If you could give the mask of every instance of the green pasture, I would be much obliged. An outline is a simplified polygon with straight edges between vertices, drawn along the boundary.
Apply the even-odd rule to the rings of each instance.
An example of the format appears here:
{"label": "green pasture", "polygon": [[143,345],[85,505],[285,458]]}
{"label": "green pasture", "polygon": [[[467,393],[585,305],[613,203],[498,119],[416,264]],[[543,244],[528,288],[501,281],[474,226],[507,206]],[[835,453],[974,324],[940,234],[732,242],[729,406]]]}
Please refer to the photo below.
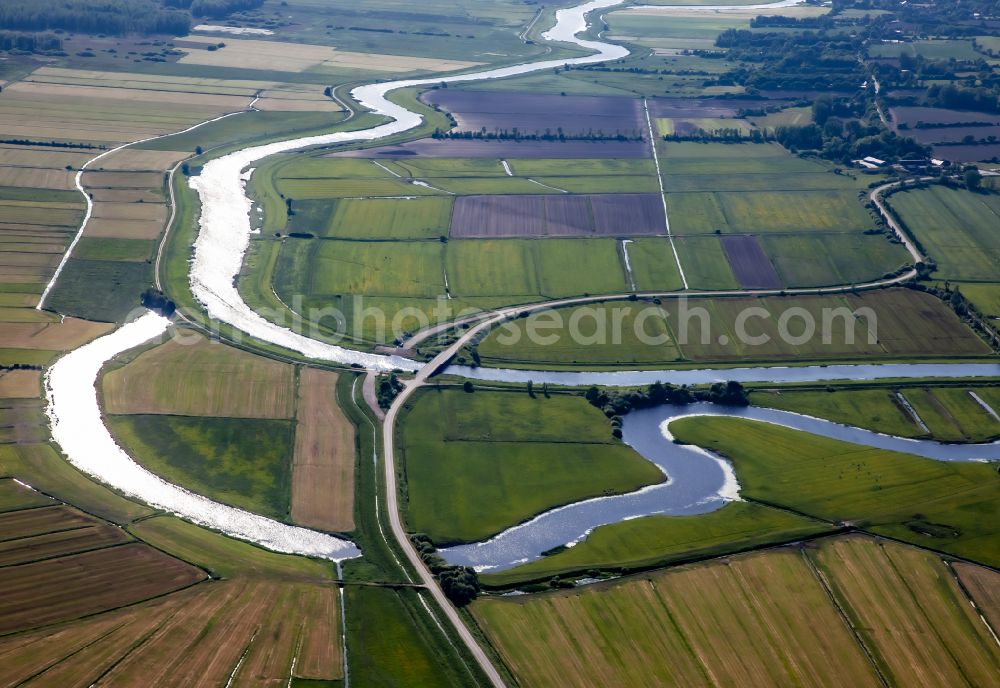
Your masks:
{"label": "green pasture", "polygon": [[723,454],[734,463],[743,496],[836,523],[848,521],[866,529],[992,565],[1000,564],[1000,478],[994,465],[979,463],[945,462],[859,446],[773,425],[734,418],[700,417],[677,420],[670,426],[676,438]]}
{"label": "green pasture", "polygon": [[637,569],[663,565],[680,560],[689,560],[717,556],[774,542],[783,542],[828,531],[832,528],[823,522],[755,503],[733,502],[716,511],[695,516],[649,516],[599,527],[583,540],[572,547],[506,571],[486,574],[482,579],[485,584],[493,586],[508,586],[534,580],[547,580],[554,576],[595,570],[624,568]]}
{"label": "green pasture", "polygon": [[290,421],[150,415],[109,416],[109,426],[120,443],[143,465],[154,473],[195,492],[249,511],[279,519],[286,518],[290,507],[291,459],[294,428]]}
{"label": "green pasture", "polygon": [[952,280],[989,281],[1000,279],[1000,232],[996,232],[1000,214],[1000,194],[953,189],[938,185],[932,185],[925,189],[898,192],[888,197],[888,202],[920,243],[925,251],[937,264],[936,278]]}
{"label": "green pasture", "polygon": [[406,415],[402,428],[403,463],[406,479],[406,514],[409,530],[427,534],[438,544],[481,540],[554,507],[590,497],[627,492],[664,479],[659,470],[628,447],[612,439],[610,425],[601,413],[580,397],[555,396],[547,399],[539,388],[533,398],[524,390],[507,392],[477,391],[470,393],[448,387],[421,392]]}

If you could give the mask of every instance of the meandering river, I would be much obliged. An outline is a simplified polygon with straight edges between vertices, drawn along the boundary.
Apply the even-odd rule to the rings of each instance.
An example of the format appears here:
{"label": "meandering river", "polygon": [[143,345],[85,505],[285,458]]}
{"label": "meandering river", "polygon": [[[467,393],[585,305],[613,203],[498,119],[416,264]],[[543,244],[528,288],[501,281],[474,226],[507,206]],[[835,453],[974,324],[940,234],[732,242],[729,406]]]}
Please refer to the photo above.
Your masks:
{"label": "meandering river", "polygon": [[628,494],[590,499],[549,511],[483,542],[442,549],[441,554],[449,563],[473,566],[482,571],[505,569],[540,558],[542,552],[558,546],[577,543],[596,527],[649,515],[690,515],[711,512],[739,498],[739,485],[731,464],[714,454],[695,446],[674,444],[668,425],[679,418],[705,415],[739,417],[771,423],[830,438],[881,449],[891,450],[942,461],[973,461],[1000,460],[1000,442],[977,445],[958,445],[894,437],[785,411],[755,407],[739,408],[717,406],[706,402],[682,406],[667,405],[633,412],[625,416],[622,429],[624,441],[662,470],[667,481]]}
{"label": "meandering river", "polygon": [[[359,87],[351,95],[365,107],[389,119],[388,123],[364,130],[296,139],[248,148],[210,161],[191,182],[201,199],[200,228],[190,268],[191,290],[210,316],[258,339],[322,361],[359,365],[375,370],[417,370],[421,364],[410,359],[360,352],[316,341],[262,318],[243,301],[235,286],[251,236],[250,212],[252,204],[245,191],[246,172],[255,162],[279,153],[315,146],[372,141],[414,129],[422,122],[419,115],[391,102],[386,95],[401,88],[509,77],[571,64],[588,64],[625,57],[629,52],[624,47],[576,37],[587,28],[586,14],[618,5],[621,0],[599,0],[556,12],[556,25],[543,35],[546,40],[571,43],[593,54],[567,60],[551,60],[447,77],[389,82]],[[212,501],[170,483],[142,468],[117,444],[103,422],[96,387],[101,366],[118,355],[166,333],[169,321],[150,313],[59,359],[46,374],[47,411],[55,440],[73,465],[121,492],[186,519],[279,552],[298,553],[338,560],[359,555],[353,543],[326,534],[291,526]],[[692,461],[694,449],[680,450],[659,436],[640,429],[644,412],[630,415],[625,427],[626,439],[649,458],[668,471],[669,482],[626,496],[585,502],[545,514],[486,543],[447,551],[447,558],[483,566],[509,566],[550,547],[576,539],[596,525],[646,513],[694,513],[717,508],[722,501],[736,497],[736,485],[726,464],[704,454]],[[845,366],[624,373],[556,373],[450,368],[451,372],[481,379],[550,381],[554,384],[642,384],[657,379],[686,382],[732,379],[780,382],[836,378],[867,379],[902,377],[999,375],[1000,365],[907,366],[891,365]],[[796,4],[787,0],[773,7]]]}

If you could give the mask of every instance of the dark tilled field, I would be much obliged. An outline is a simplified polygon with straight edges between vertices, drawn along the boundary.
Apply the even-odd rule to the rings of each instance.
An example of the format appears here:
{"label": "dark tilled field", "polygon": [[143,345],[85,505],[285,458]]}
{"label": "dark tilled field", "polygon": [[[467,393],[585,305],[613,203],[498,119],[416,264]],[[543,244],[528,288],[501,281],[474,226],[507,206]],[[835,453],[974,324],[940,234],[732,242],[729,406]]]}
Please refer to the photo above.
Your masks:
{"label": "dark tilled field", "polygon": [[496,238],[552,236],[647,236],[665,233],[665,223],[661,199],[658,194],[605,194],[581,195],[548,195],[464,196],[456,199],[450,234],[457,238]]}
{"label": "dark tilled field", "polygon": [[484,128],[488,132],[517,129],[524,134],[544,133],[548,130],[554,133],[561,129],[568,134],[585,134],[589,132],[602,132],[607,134],[643,135],[648,131],[641,100],[624,97],[554,96],[540,94],[498,93],[439,89],[423,94],[422,99],[453,114],[458,124],[456,130],[476,132]]}
{"label": "dark tilled field", "polygon": [[899,124],[905,124],[911,127],[911,133],[915,131],[916,123],[921,122],[939,124],[949,124],[989,122],[995,124],[1000,124],[1000,115],[987,113],[918,106],[910,107],[905,106],[891,108],[891,112],[895,121]]}
{"label": "dark tilled field", "polygon": [[723,248],[734,275],[742,288],[761,288],[772,289],[781,287],[782,283],[773,266],[756,237],[752,235],[729,235],[721,237]]}
{"label": "dark tilled field", "polygon": [[763,99],[741,99],[737,100],[721,98],[689,99],[678,98],[658,98],[649,100],[650,115],[655,118],[718,118],[735,117],[741,108],[755,108],[769,106],[782,105],[784,101]]}
{"label": "dark tilled field", "polygon": [[383,158],[402,158],[413,157],[497,159],[507,158],[518,159],[596,159],[603,158],[638,159],[651,157],[650,145],[643,141],[496,141],[474,140],[441,140],[428,138],[397,145],[345,151],[331,154],[326,157],[341,157],[370,159]]}
{"label": "dark tilled field", "polygon": [[1000,158],[1000,144],[984,144],[980,145],[933,146],[933,157],[955,162],[971,162],[988,161]]}
{"label": "dark tilled field", "polygon": [[990,136],[1000,137],[1000,126],[995,125],[984,127],[936,127],[929,129],[912,129],[901,132],[916,139],[917,143],[929,144],[955,142],[959,142],[967,136],[971,136],[974,140],[979,141]]}

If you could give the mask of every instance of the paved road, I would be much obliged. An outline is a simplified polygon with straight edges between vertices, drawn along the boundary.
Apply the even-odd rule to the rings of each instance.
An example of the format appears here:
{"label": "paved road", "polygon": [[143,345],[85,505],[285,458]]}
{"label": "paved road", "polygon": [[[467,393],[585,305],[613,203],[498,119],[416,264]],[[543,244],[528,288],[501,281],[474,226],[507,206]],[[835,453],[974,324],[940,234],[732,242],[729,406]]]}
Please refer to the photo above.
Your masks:
{"label": "paved road", "polygon": [[468,331],[464,336],[422,368],[412,380],[405,382],[405,387],[387,413],[383,426],[383,447],[387,508],[392,532],[400,548],[418,573],[421,581],[431,593],[469,651],[495,688],[504,688],[504,681],[476,639],[468,629],[456,609],[446,597],[433,575],[421,559],[412,544],[402,522],[398,500],[398,491],[394,444],[396,431],[396,421],[401,408],[417,389],[434,373],[443,368],[472,335],[480,330],[493,324],[499,317],[484,322]]}

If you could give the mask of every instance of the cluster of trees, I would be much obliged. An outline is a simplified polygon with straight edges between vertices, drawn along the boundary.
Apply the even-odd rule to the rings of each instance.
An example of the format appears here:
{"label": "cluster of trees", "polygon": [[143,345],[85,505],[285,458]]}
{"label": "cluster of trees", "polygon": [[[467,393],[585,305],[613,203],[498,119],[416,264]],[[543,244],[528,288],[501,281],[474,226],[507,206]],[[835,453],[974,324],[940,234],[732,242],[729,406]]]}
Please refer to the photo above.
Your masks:
{"label": "cluster of trees", "polygon": [[395,399],[404,388],[403,384],[399,379],[397,373],[393,372],[386,375],[380,375],[377,381],[376,390],[376,395],[379,406],[384,410],[389,409]]}
{"label": "cluster of trees", "polygon": [[543,131],[527,132],[521,131],[517,128],[507,129],[496,129],[490,132],[484,127],[478,131],[445,131],[438,129],[431,135],[435,139],[483,140],[544,141],[644,141],[641,133],[637,131],[627,134],[620,132],[609,134],[600,130],[596,131],[590,130],[585,133],[567,133],[560,127],[554,131],[548,128]]}
{"label": "cluster of trees", "polygon": [[23,31],[61,30],[80,33],[122,35],[129,33],[183,35],[189,31],[191,20],[189,12],[166,7],[155,0],[5,0],[0,6],[0,28]]}
{"label": "cluster of trees", "polygon": [[591,386],[584,395],[588,402],[602,411],[611,421],[613,437],[621,439],[622,435],[622,417],[633,410],[653,407],[665,404],[684,405],[697,401],[705,401],[716,404],[732,406],[747,406],[749,402],[748,393],[740,382],[731,381],[724,383],[715,383],[707,390],[693,390],[685,386],[677,386],[667,383],[656,382],[643,389],[629,389],[609,390]]}
{"label": "cluster of trees", "polygon": [[699,128],[695,134],[670,134],[662,136],[665,141],[688,141],[734,143],[750,142],[755,143],[765,143],[776,139],[767,132],[756,129],[746,130],[735,128],[721,128],[708,131]]}
{"label": "cluster of trees", "polygon": [[154,311],[164,316],[168,317],[174,314],[176,310],[176,304],[171,300],[160,290],[151,287],[142,292],[140,298],[140,302],[143,307]]}
{"label": "cluster of trees", "polygon": [[925,98],[925,104],[945,108],[964,110],[972,110],[981,112],[1000,113],[1000,86],[996,85],[989,87],[970,87],[953,84],[934,84],[928,88]]}
{"label": "cluster of trees", "polygon": [[823,158],[848,164],[851,160],[872,156],[889,161],[917,157],[926,157],[930,155],[930,148],[919,143],[911,138],[899,136],[893,132],[874,126],[867,126],[856,120],[844,121],[831,117],[824,125],[810,124],[799,126],[778,126],[774,132],[774,139],[793,152],[812,151]]}
{"label": "cluster of trees", "polygon": [[474,569],[463,566],[451,566],[437,554],[436,546],[426,534],[415,534],[410,538],[421,558],[431,571],[439,579],[443,592],[457,607],[462,607],[472,602],[477,596],[481,590],[479,579]]}
{"label": "cluster of trees", "polygon": [[61,53],[63,49],[62,39],[53,34],[43,34],[0,32],[0,50],[7,51],[18,51],[34,53]]}
{"label": "cluster of trees", "polygon": [[721,78],[720,82],[738,83],[752,89],[775,89],[855,91],[865,79],[864,69],[857,58],[858,38],[849,34],[806,31],[801,33],[783,32],[763,32],[729,29],[718,36],[715,46],[727,49],[726,58],[737,65]]}
{"label": "cluster of trees", "polygon": [[23,31],[37,31],[56,30],[93,34],[125,35],[129,33],[183,35],[189,31],[193,17],[218,19],[235,12],[259,8],[264,0],[4,0],[0,5],[0,29]]}

